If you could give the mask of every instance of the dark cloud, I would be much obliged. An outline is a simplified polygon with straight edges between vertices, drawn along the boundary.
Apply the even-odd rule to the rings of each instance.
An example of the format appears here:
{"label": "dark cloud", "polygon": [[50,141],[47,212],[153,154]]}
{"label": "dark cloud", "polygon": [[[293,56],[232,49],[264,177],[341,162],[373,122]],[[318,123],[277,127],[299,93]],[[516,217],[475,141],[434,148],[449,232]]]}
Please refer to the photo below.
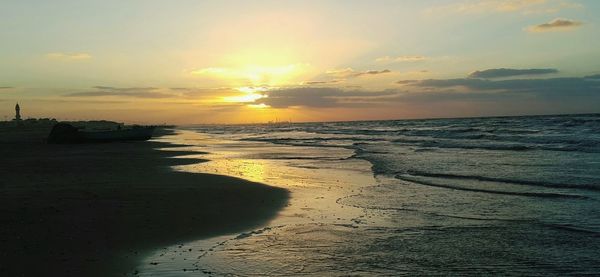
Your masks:
{"label": "dark cloud", "polygon": [[106,86],[94,86],[93,88],[101,90],[121,91],[147,91],[156,90],[159,88],[151,87],[136,87],[122,88]]}
{"label": "dark cloud", "polygon": [[93,88],[97,89],[106,90],[114,90],[118,88],[107,86],[94,86]]}
{"label": "dark cloud", "polygon": [[388,73],[392,72],[392,71],[388,69],[383,69],[385,70],[369,70],[362,72],[358,72],[353,75],[354,77],[358,77],[368,75],[376,75]]}
{"label": "dark cloud", "polygon": [[331,82],[329,81],[308,81],[304,82],[304,84],[309,85],[322,84],[326,84]]}
{"label": "dark cloud", "polygon": [[541,32],[554,31],[569,30],[578,27],[582,25],[582,22],[576,21],[574,20],[557,18],[547,23],[545,23],[528,27],[527,30],[531,32]]}
{"label": "dark cloud", "polygon": [[586,79],[591,79],[600,80],[600,74],[594,74],[596,75],[591,75],[583,77]]}
{"label": "dark cloud", "polygon": [[[307,87],[282,89],[265,92],[268,97],[256,100],[256,104],[265,104],[277,108],[282,108],[298,106],[311,107],[345,107],[368,106],[373,107],[398,103],[433,103],[482,102],[491,103],[495,102],[508,104],[534,100],[550,102],[560,105],[577,101],[584,103],[592,103],[600,100],[600,82],[588,77],[533,79],[522,79],[494,80],[474,78],[411,80],[398,81],[399,84],[405,85],[402,89],[373,91],[358,89],[326,88],[328,87],[313,88]],[[595,78],[599,76],[591,75]]]}
{"label": "dark cloud", "polygon": [[6,86],[2,86],[4,87],[0,87],[0,89],[12,89],[15,87]]}
{"label": "dark cloud", "polygon": [[78,92],[74,93],[67,94],[64,96],[73,97],[89,97],[112,96],[124,97],[145,98],[167,98],[175,96],[168,93],[160,92],[158,88],[150,87],[139,87],[121,88],[106,86],[95,86],[93,91]]}
{"label": "dark cloud", "polygon": [[329,80],[327,81],[306,81],[302,83],[305,85],[312,85],[329,84],[333,84],[341,82],[341,80]]}
{"label": "dark cloud", "polygon": [[170,88],[179,94],[183,98],[190,98],[194,99],[205,98],[211,98],[220,97],[235,96],[240,94],[240,91],[235,89],[226,87],[216,88],[185,88]]}
{"label": "dark cloud", "polygon": [[363,76],[376,75],[382,74],[389,73],[392,71],[388,69],[380,70],[356,71],[351,68],[346,68],[344,69],[339,69],[327,71],[326,74],[332,76],[339,78],[351,78]]}
{"label": "dark cloud", "polygon": [[474,78],[502,78],[518,76],[529,75],[540,75],[547,74],[558,73],[558,70],[549,68],[541,69],[517,69],[501,68],[496,69],[490,69],[478,71],[472,72],[474,73],[469,74],[469,77]]}
{"label": "dark cloud", "polygon": [[106,100],[92,99],[88,100],[74,99],[50,99],[37,98],[33,98],[28,100],[33,102],[52,103],[72,103],[76,104],[78,103],[82,103],[101,104],[99,105],[108,104],[117,104],[132,103],[132,101],[122,100]]}
{"label": "dark cloud", "polygon": [[344,69],[340,69],[330,70],[325,73],[326,77],[320,79],[333,78],[329,80],[322,80],[306,81],[301,84],[306,85],[320,85],[333,84],[343,82],[347,79],[351,78],[355,78],[363,76],[373,76],[393,72],[388,69],[378,70],[356,71],[351,68],[346,68]]}
{"label": "dark cloud", "polygon": [[600,83],[586,78],[574,77],[570,78],[527,79],[498,80],[498,81],[483,79],[464,78],[456,79],[433,79],[413,81],[401,81],[405,84],[419,88],[444,89],[459,87],[465,88],[469,91],[474,93],[496,91],[494,92],[528,93],[547,96],[568,97],[580,96],[593,94],[595,96],[600,95]]}
{"label": "dark cloud", "polygon": [[391,71],[387,69],[383,70],[371,70],[363,72],[357,73],[357,76],[366,75],[375,75],[387,73],[390,73]]}
{"label": "dark cloud", "polygon": [[427,57],[419,55],[407,55],[403,56],[400,56],[396,57],[386,56],[380,57],[375,60],[377,62],[412,62],[423,61],[427,59]]}
{"label": "dark cloud", "polygon": [[400,80],[395,83],[403,85],[413,84],[418,82],[418,80]]}
{"label": "dark cloud", "polygon": [[366,98],[373,99],[379,97],[397,94],[398,92],[393,90],[377,91],[355,90],[345,90],[337,88],[318,88],[303,87],[299,88],[292,88],[275,90],[266,92],[267,97],[259,99],[255,101],[258,104],[265,104],[275,108],[284,108],[296,106],[313,107],[336,107],[345,106],[344,102],[353,98]]}

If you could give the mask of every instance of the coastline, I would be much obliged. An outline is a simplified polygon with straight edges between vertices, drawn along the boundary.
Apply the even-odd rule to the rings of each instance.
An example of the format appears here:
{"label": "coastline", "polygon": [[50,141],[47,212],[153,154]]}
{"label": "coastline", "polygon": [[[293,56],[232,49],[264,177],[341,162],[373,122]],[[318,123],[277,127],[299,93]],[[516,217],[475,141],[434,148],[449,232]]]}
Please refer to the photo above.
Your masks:
{"label": "coastline", "polygon": [[[264,224],[274,217],[287,203],[290,194],[287,190],[228,176],[171,171],[170,166],[198,163],[198,159],[178,158],[174,157],[198,153],[177,150],[177,145],[158,142],[63,145],[49,145],[37,140],[19,141],[1,140],[0,147],[3,156],[0,162],[0,186],[2,206],[0,217],[3,227],[0,231],[0,275],[13,276],[37,276],[44,275],[79,276],[136,275],[132,271],[140,260],[150,251],[187,241],[243,231]],[[163,152],[158,148],[173,148]]]}
{"label": "coastline", "polygon": [[[597,169],[583,165],[597,161],[595,148],[582,147],[568,151],[554,151],[573,140],[581,142],[576,133],[563,138],[564,143],[542,141],[530,132],[548,119],[533,118],[498,123],[459,121],[432,124],[428,122],[382,123],[347,125],[316,124],[307,126],[219,126],[182,128],[175,136],[164,137],[164,141],[189,146],[181,149],[210,152],[195,156],[210,161],[174,167],[176,171],[221,174],[286,188],[292,196],[287,206],[272,220],[258,228],[240,233],[193,241],[157,250],[138,267],[141,276],[193,276],[197,273],[217,276],[304,275],[387,275],[410,274],[431,275],[454,274],[478,275],[487,274],[530,275],[593,274],[598,272],[598,217],[594,216],[598,195],[589,179],[596,181]],[[494,131],[497,140],[487,141],[471,136]],[[527,150],[501,148],[502,142],[528,146]],[[554,123],[559,126],[576,121],[581,126],[589,121],[568,118]],[[550,137],[554,130],[561,134],[571,130],[555,129],[551,125],[537,132],[551,131],[543,138]],[[446,143],[426,144],[440,135],[444,135]],[[537,185],[531,178],[551,184],[571,184],[567,186]],[[398,171],[413,176],[410,180],[398,178]],[[564,161],[577,162],[580,166],[565,166]],[[527,140],[515,142],[514,132],[523,134],[517,137]],[[561,174],[574,180],[561,182]],[[419,139],[407,140],[403,135],[412,135]],[[443,187],[424,183],[447,184]],[[505,131],[510,125],[520,127]],[[592,173],[587,180],[582,173]],[[561,197],[547,197],[548,192]]]}

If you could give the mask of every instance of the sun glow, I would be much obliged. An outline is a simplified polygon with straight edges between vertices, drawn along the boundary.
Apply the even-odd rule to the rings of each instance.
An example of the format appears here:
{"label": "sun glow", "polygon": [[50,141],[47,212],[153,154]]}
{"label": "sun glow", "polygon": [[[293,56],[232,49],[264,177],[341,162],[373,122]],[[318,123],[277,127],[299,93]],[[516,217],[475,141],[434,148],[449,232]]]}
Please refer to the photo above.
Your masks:
{"label": "sun glow", "polygon": [[[234,103],[252,103],[259,99],[267,97],[267,95],[263,93],[269,89],[268,87],[241,87],[236,89],[244,94],[242,95],[224,97],[221,99],[225,102]],[[259,106],[258,104],[254,106]]]}
{"label": "sun glow", "polygon": [[250,103],[254,102],[259,99],[266,97],[266,95],[254,93],[249,94],[237,96],[223,97],[223,101],[225,102],[234,103]]}
{"label": "sun glow", "polygon": [[261,104],[250,104],[247,106],[251,108],[260,109],[269,108],[270,106],[263,103],[259,103]]}
{"label": "sun glow", "polygon": [[246,84],[254,86],[261,86],[265,85],[270,86],[275,86],[284,85],[292,83],[303,74],[307,71],[308,64],[296,63],[298,64],[292,64],[272,66],[254,65],[248,65],[237,67],[210,67],[191,71],[190,74],[194,76],[199,76],[217,79],[221,79],[231,83]]}
{"label": "sun glow", "polygon": [[273,87],[268,87],[265,86],[261,87],[241,87],[237,88],[238,91],[250,94],[252,93],[263,92],[270,90],[268,89],[273,89]]}

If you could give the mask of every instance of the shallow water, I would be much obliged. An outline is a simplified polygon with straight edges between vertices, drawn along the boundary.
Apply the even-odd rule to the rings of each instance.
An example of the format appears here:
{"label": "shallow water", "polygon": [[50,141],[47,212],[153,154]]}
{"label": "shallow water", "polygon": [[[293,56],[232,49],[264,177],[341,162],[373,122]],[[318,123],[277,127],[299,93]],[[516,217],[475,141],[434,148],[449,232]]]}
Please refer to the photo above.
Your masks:
{"label": "shallow water", "polygon": [[533,275],[600,274],[600,170],[600,115],[579,115],[574,116],[555,116],[291,124],[283,125],[193,126],[163,140],[190,145],[190,150],[210,152],[197,156],[210,162],[176,167],[175,170],[230,175],[289,189],[292,193],[290,204],[268,225],[256,230],[178,245],[154,252],[138,269],[145,276],[216,275],[345,275],[452,274],[496,274]]}

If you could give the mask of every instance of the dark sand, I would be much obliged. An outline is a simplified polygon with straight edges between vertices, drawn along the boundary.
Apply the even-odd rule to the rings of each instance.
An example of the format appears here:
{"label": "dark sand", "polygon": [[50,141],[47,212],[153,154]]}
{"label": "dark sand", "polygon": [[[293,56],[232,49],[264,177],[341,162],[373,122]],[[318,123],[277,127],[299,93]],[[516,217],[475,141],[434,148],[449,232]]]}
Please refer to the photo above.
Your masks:
{"label": "dark sand", "polygon": [[240,231],[266,223],[287,203],[288,194],[286,190],[234,178],[215,175],[174,172],[167,166],[198,161],[171,157],[189,153],[178,151],[158,151],[157,147],[176,147],[154,142],[66,145],[48,145],[41,141],[46,131],[0,131],[0,276],[112,276],[135,275],[134,266],[150,251],[189,240]]}

